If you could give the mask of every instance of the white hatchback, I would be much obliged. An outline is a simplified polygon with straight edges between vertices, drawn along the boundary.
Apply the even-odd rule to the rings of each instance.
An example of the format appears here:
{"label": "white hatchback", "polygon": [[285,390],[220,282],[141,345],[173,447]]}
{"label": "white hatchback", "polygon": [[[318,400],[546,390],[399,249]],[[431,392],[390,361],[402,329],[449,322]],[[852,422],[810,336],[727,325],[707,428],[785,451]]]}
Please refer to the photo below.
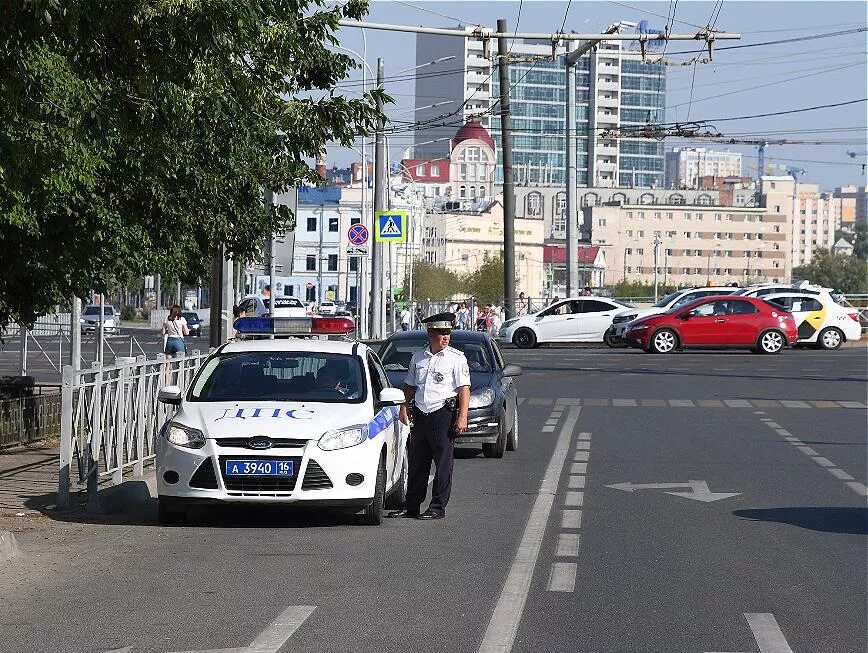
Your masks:
{"label": "white hatchback", "polygon": [[505,321],[498,334],[501,341],[510,342],[521,348],[531,348],[546,342],[602,342],[604,334],[611,324],[613,316],[617,313],[631,307],[629,304],[611,298],[588,296],[562,300],[536,313]]}
{"label": "white hatchback", "polygon": [[[380,524],[384,507],[400,507],[406,495],[408,427],[398,420],[398,406],[404,402],[403,391],[392,387],[376,354],[361,342],[280,338],[236,341],[219,347],[203,364],[185,394],[176,386],[163,387],[158,400],[178,407],[162,428],[156,444],[157,482],[160,522],[182,522],[191,503],[293,504],[363,510],[365,524]],[[242,318],[235,325],[243,333],[245,324],[278,324],[278,319]],[[310,318],[315,334],[317,320],[332,325],[346,318]]]}
{"label": "white hatchback", "polygon": [[796,323],[798,334],[797,344],[812,344],[822,349],[833,350],[837,349],[846,341],[858,341],[861,337],[861,327],[857,309],[838,305],[827,292],[807,293],[791,291],[764,295],[763,299],[773,304],[780,306],[792,314]]}

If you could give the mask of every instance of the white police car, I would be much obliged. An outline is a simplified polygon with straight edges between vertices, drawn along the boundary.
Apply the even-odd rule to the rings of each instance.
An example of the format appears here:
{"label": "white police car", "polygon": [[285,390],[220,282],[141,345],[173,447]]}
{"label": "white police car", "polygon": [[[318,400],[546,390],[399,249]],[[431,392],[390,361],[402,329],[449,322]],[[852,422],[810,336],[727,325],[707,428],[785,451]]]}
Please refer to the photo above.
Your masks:
{"label": "white police car", "polygon": [[[384,507],[401,507],[406,493],[408,427],[398,420],[398,406],[404,402],[403,390],[392,388],[377,355],[364,344],[346,340],[337,341],[278,337],[274,339],[249,339],[222,345],[205,361],[185,393],[177,385],[160,389],[159,401],[179,407],[160,432],[156,448],[159,518],[165,524],[184,520],[188,506],[198,502],[299,504],[364,510],[364,523],[380,524]],[[240,333],[342,334],[352,329],[352,321],[341,317],[324,318],[241,318],[235,322]]]}

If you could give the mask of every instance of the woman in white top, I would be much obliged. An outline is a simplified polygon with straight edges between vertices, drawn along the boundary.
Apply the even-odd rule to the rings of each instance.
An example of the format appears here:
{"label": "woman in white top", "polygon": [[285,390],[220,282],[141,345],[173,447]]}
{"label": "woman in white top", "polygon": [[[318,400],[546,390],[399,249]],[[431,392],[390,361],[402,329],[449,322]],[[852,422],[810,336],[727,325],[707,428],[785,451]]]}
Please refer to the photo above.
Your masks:
{"label": "woman in white top", "polygon": [[180,306],[176,304],[171,307],[169,314],[163,325],[163,332],[166,337],[164,354],[171,356],[177,354],[186,354],[186,350],[184,337],[189,335],[189,330],[186,320],[182,315],[182,310]]}

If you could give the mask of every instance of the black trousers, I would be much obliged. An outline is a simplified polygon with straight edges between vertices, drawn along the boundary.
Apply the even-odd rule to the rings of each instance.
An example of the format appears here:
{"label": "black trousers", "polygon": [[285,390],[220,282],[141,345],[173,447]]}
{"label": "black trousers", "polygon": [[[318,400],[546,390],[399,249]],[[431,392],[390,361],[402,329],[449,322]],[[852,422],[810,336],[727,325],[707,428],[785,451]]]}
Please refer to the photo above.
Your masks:
{"label": "black trousers", "polygon": [[432,498],[428,509],[443,515],[451,493],[454,443],[451,435],[454,413],[445,405],[439,410],[426,414],[414,406],[413,411],[413,425],[411,431],[409,445],[409,469],[408,488],[405,506],[407,510],[414,512],[418,511],[427,494],[428,475],[433,460],[435,467],[435,473],[432,489]]}

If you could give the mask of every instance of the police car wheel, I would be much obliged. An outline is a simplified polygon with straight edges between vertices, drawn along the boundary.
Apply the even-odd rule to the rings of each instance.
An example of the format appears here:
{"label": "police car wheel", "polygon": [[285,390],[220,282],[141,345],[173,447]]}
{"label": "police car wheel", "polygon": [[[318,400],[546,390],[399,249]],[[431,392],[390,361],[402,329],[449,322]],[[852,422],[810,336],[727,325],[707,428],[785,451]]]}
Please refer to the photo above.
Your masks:
{"label": "police car wheel", "polygon": [[396,481],[391,493],[386,498],[385,503],[385,507],[390,510],[397,510],[402,508],[406,499],[406,495],[408,487],[408,452],[406,446],[403,455],[403,459],[400,476]]}
{"label": "police car wheel", "polygon": [[518,449],[519,435],[519,420],[517,406],[514,410],[514,417],[513,426],[507,438],[506,447],[507,451],[515,451]]}
{"label": "police car wheel", "polygon": [[506,447],[507,437],[504,424],[500,422],[497,441],[493,443],[483,443],[482,447],[484,456],[490,458],[502,458]]}
{"label": "police car wheel", "polygon": [[386,475],[384,458],[381,457],[377,473],[375,491],[374,497],[372,503],[364,510],[362,523],[366,525],[381,525],[383,517]]}
{"label": "police car wheel", "polygon": [[158,498],[158,520],[160,524],[167,525],[176,525],[184,523],[187,515],[185,510],[179,502],[165,499],[167,498]]}

